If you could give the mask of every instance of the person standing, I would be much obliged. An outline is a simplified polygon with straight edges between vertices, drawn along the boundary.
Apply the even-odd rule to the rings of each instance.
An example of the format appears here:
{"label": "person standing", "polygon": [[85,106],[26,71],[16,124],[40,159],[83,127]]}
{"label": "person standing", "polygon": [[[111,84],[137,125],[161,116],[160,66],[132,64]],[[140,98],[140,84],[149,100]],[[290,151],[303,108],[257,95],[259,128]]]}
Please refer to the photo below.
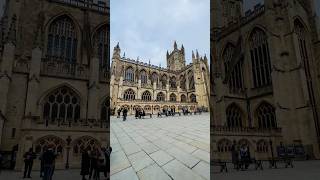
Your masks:
{"label": "person standing", "polygon": [[81,165],[81,170],[80,175],[82,175],[82,180],[86,180],[86,175],[89,175],[90,165],[90,157],[88,151],[89,150],[83,150],[82,154]]}
{"label": "person standing", "polygon": [[234,166],[234,169],[238,169],[239,168],[238,164],[239,166],[239,155],[237,146],[235,141],[234,141],[232,146],[231,148],[232,162]]}
{"label": "person standing", "polygon": [[42,158],[43,162],[44,170],[43,180],[52,180],[53,173],[54,171],[54,166],[56,155],[53,150],[52,147],[49,147],[43,154]]}
{"label": "person standing", "polygon": [[89,154],[90,156],[90,165],[89,176],[89,180],[90,180],[96,168],[97,164],[96,155],[96,151],[94,150]]}
{"label": "person standing", "polygon": [[41,153],[39,157],[40,163],[40,177],[41,179],[44,175],[44,166],[43,161],[44,163],[43,158],[43,153],[48,149],[45,147],[43,152]]}
{"label": "person standing", "polygon": [[125,108],[124,107],[123,114],[123,121],[127,120],[126,119],[128,110]]}
{"label": "person standing", "polygon": [[28,152],[25,153],[23,157],[24,157],[25,168],[24,169],[24,174],[23,178],[31,178],[30,174],[31,174],[33,164],[33,160],[34,160],[36,155],[34,154],[36,153],[34,153],[32,148],[30,148]]}
{"label": "person standing", "polygon": [[121,108],[119,108],[117,112],[118,115],[117,118],[120,118],[121,114]]}

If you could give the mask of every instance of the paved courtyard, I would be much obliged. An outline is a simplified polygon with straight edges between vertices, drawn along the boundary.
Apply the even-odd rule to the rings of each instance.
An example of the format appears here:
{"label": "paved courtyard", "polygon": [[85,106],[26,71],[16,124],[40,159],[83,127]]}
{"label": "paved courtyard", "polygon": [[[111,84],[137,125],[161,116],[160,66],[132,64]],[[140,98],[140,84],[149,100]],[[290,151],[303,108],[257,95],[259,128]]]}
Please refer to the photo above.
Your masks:
{"label": "paved courtyard", "polygon": [[111,135],[110,140],[113,151],[111,155],[111,180],[168,180],[172,179],[177,180],[210,180],[210,168],[209,163],[210,155],[209,153],[210,149],[209,145],[210,139],[209,131],[210,127],[210,117],[208,112],[201,115],[181,116],[157,118],[157,117],[142,119],[137,119],[130,117],[124,122],[120,119],[113,117],[111,119]]}
{"label": "paved courtyard", "polygon": [[[237,171],[232,169],[232,167],[228,168],[229,172],[227,173],[215,173],[211,174],[214,180],[319,180],[320,178],[320,161],[294,161],[294,168],[285,168],[279,164],[280,168],[276,169],[269,169],[267,164],[264,164],[264,169],[263,171],[259,170]],[[214,172],[217,172],[217,169],[215,169]]]}

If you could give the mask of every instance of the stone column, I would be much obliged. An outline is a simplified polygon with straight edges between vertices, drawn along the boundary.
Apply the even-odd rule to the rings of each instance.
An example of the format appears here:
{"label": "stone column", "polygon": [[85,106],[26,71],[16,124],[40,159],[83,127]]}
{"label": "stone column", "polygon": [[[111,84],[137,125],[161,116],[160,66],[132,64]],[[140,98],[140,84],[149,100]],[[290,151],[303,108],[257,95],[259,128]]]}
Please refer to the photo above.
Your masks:
{"label": "stone column", "polygon": [[37,114],[37,102],[39,95],[38,90],[39,92],[40,75],[40,71],[42,54],[42,50],[38,47],[37,47],[32,50],[32,57],[31,62],[29,75],[28,82],[27,99],[26,103],[26,107],[25,116],[36,116]]}
{"label": "stone column", "polygon": [[12,72],[14,60],[15,44],[12,42],[7,42],[4,46],[2,61],[0,75],[0,110],[4,116],[6,113],[8,96],[9,86],[10,88],[10,83],[12,79]]}
{"label": "stone column", "polygon": [[[88,91],[89,91],[88,100],[88,108],[87,106],[88,112],[88,118],[91,119],[98,119],[98,112],[97,114],[99,107],[98,101],[99,99],[99,88],[100,90],[99,83],[99,59],[96,51],[93,55],[92,59],[91,57],[90,68],[90,73]],[[94,49],[97,49],[97,47],[94,47]]]}

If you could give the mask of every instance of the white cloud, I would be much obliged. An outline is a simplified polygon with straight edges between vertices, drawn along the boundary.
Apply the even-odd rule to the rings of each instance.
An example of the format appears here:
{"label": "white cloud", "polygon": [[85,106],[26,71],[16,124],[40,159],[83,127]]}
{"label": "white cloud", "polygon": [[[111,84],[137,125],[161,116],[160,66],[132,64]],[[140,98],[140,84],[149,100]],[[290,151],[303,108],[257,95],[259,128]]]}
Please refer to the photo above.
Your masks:
{"label": "white cloud", "polygon": [[176,39],[180,47],[182,42],[185,46],[187,58],[190,62],[192,50],[197,48],[201,52],[209,54],[210,42],[209,23],[210,17],[209,0],[152,0],[138,0],[134,1],[130,0],[111,0],[111,45],[115,46],[117,42],[120,42],[121,49],[126,52],[126,56],[135,59],[139,56],[143,61],[148,62],[151,58],[151,63],[157,65],[161,62],[162,66],[165,66],[166,62],[166,49],[171,50],[173,47],[173,41]]}

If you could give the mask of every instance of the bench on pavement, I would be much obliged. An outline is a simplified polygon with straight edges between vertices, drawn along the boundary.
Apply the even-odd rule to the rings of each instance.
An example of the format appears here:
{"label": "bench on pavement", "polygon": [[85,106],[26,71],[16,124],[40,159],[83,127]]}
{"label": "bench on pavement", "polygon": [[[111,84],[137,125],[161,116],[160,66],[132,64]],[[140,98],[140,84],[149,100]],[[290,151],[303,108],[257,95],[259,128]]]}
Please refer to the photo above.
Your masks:
{"label": "bench on pavement", "polygon": [[293,159],[289,157],[278,157],[276,158],[271,158],[268,160],[269,164],[269,168],[278,168],[278,164],[284,164],[286,169],[287,168],[290,166],[292,169],[293,167]]}
{"label": "bench on pavement", "polygon": [[227,166],[227,162],[225,161],[224,161],[217,159],[218,160],[213,160],[211,161],[211,165],[214,166],[220,167],[220,172],[225,172],[223,171],[228,172]]}

